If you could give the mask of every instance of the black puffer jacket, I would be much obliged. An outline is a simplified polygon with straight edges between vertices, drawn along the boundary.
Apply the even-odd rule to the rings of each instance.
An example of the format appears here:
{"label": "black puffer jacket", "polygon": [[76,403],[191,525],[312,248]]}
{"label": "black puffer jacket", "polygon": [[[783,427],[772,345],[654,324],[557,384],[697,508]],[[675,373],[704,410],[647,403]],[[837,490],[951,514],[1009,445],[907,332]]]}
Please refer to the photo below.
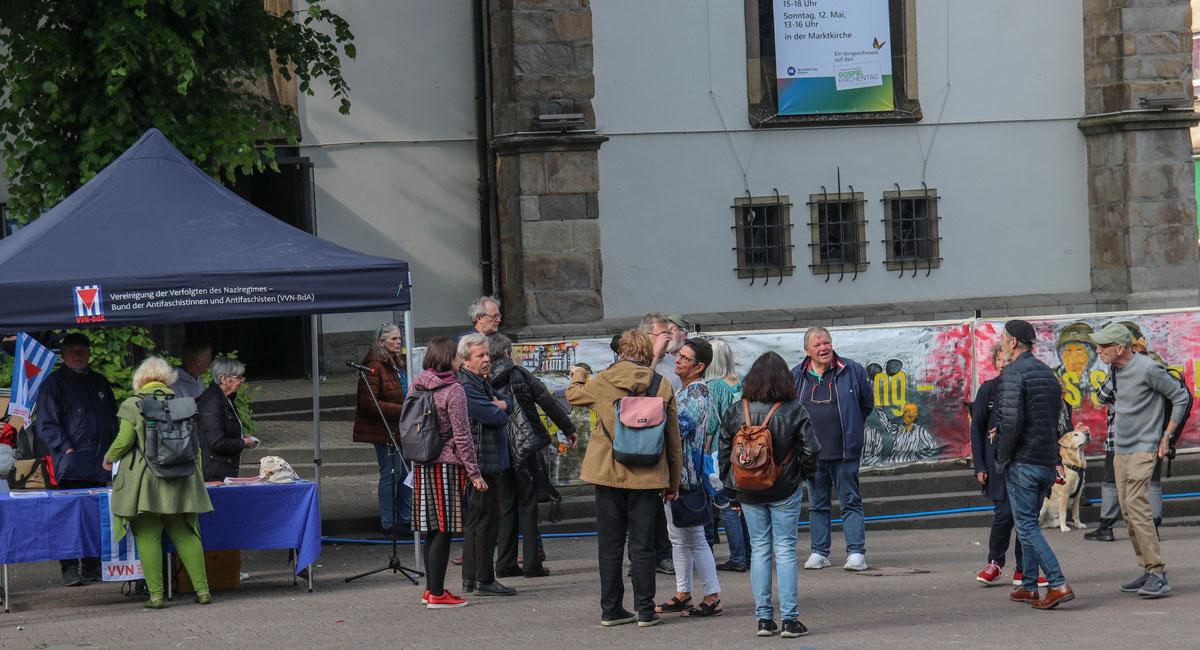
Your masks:
{"label": "black puffer jacket", "polygon": [[489,381],[494,388],[507,390],[516,400],[529,420],[535,436],[540,441],[536,449],[541,449],[552,442],[542,420],[538,415],[538,405],[564,435],[569,436],[576,432],[574,423],[570,419],[567,409],[545,386],[541,381],[524,368],[516,365],[509,359],[503,359],[495,362],[489,375]]}
{"label": "black puffer jacket", "polygon": [[205,481],[223,481],[226,477],[238,477],[241,454],[245,447],[241,422],[230,401],[218,385],[212,383],[197,399],[197,424],[196,429],[203,451],[202,467]]}
{"label": "black puffer jacket", "polygon": [[[819,454],[819,444],[813,431],[810,416],[799,400],[781,404],[767,425],[772,435],[772,451],[776,463],[782,463],[795,446],[800,445],[772,487],[766,490],[754,492],[737,492],[739,501],[754,504],[766,504],[786,499],[798,489],[803,481],[811,477],[805,475],[800,460],[807,448],[815,459]],[[739,400],[730,405],[721,419],[723,426],[720,439],[718,459],[720,477],[725,487],[736,491],[730,458],[734,436],[744,422],[743,402]],[[749,408],[751,424],[761,424],[774,404],[750,401]]]}
{"label": "black puffer jacket", "polygon": [[506,428],[508,408],[502,410],[492,404],[491,400],[499,399],[509,402],[509,398],[505,395],[497,393],[485,379],[463,368],[458,371],[457,376],[466,393],[468,404],[468,409],[475,446],[477,459],[481,473],[489,476],[499,474],[510,467]]}
{"label": "black puffer jacket", "polygon": [[1059,462],[1057,439],[1062,398],[1062,388],[1052,370],[1029,352],[1025,352],[1004,368],[1001,374],[995,404],[998,432],[996,447],[996,462],[1003,467],[1014,461],[1031,465],[1054,468]]}

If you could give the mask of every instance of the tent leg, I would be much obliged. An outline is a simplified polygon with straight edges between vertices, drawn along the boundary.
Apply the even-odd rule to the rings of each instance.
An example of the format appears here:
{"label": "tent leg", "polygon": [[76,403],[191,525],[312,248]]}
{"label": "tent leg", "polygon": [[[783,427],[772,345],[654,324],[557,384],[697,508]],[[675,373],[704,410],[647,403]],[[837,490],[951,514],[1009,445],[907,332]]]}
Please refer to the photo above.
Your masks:
{"label": "tent leg", "polygon": [[312,379],[312,397],[314,444],[314,479],[317,484],[318,498],[320,494],[321,482],[321,442],[320,419],[320,379],[319,356],[319,315],[313,314],[310,318],[311,375]]}
{"label": "tent leg", "polygon": [[[415,344],[414,328],[411,309],[404,312],[404,337],[406,356],[406,369],[409,381],[409,387],[413,386],[416,373],[413,361],[412,351]],[[420,533],[414,529],[413,536],[414,559],[412,564],[418,572],[423,571]],[[409,470],[415,470],[415,463]]]}

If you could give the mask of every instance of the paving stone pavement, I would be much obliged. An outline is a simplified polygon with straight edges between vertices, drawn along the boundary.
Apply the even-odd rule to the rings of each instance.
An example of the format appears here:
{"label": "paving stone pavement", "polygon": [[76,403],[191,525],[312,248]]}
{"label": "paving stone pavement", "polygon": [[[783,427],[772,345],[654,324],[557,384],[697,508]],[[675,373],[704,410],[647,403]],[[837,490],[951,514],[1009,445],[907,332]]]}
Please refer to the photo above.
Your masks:
{"label": "paving stone pavement", "polygon": [[[1122,534],[1116,543],[1085,542],[1079,532],[1046,531],[1079,598],[1058,610],[1043,612],[1008,602],[1008,586],[983,588],[973,579],[986,557],[987,529],[965,529],[868,532],[868,558],[876,570],[856,575],[836,568],[799,572],[801,619],[813,632],[801,639],[757,639],[749,574],[720,573],[725,614],[707,621],[670,617],[658,628],[600,628],[594,538],[547,539],[549,578],[504,580],[521,592],[512,598],[473,598],[468,608],[428,611],[418,603],[421,589],[388,572],[346,584],[343,578],[387,563],[387,546],[325,545],[314,594],[292,586],[283,551],[245,552],[244,569],[253,575],[238,592],[217,593],[215,604],[203,608],[185,597],[165,611],[148,611],[121,596],[115,584],[68,588],[58,586],[58,563],[11,566],[15,611],[0,615],[0,648],[59,648],[86,647],[155,648],[293,647],[320,648],[693,648],[793,647],[798,648],[993,648],[1023,646],[1111,648],[1150,644],[1159,647],[1197,647],[1195,613],[1200,605],[1200,578],[1194,560],[1200,556],[1200,528],[1164,528],[1164,550],[1174,595],[1149,602],[1117,591],[1117,584],[1137,574],[1131,546]],[[658,601],[665,600],[675,587],[672,576],[658,575]],[[452,565],[446,582],[456,592],[461,573]],[[807,556],[808,533],[801,531],[798,556]],[[717,561],[725,560],[726,548],[716,546]],[[838,567],[844,559],[836,549],[832,559]],[[411,561],[411,547],[405,547],[401,559]]]}

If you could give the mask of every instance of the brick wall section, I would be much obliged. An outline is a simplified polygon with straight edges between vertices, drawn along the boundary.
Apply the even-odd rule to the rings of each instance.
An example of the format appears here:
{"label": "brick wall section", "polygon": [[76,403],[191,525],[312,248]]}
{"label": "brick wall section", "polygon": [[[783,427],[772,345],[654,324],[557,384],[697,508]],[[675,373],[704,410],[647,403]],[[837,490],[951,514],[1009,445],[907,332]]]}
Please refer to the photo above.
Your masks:
{"label": "brick wall section", "polygon": [[1189,101],[1169,110],[1144,111],[1140,103],[1141,98],[1192,97],[1191,8],[1187,0],[1084,0],[1085,118],[1079,123],[1087,137],[1089,217],[1092,291],[1143,295],[1167,292],[1196,297],[1200,274],[1197,243],[1195,191],[1189,127],[1197,122]]}
{"label": "brick wall section", "polygon": [[[506,321],[516,324],[547,324],[587,322],[603,318],[600,231],[597,196],[599,188],[597,149],[605,139],[594,134],[591,12],[588,0],[493,0],[490,4],[494,130],[493,146],[497,153],[497,183],[502,291]],[[548,112],[584,114],[585,129],[563,133],[537,132],[537,115]]]}

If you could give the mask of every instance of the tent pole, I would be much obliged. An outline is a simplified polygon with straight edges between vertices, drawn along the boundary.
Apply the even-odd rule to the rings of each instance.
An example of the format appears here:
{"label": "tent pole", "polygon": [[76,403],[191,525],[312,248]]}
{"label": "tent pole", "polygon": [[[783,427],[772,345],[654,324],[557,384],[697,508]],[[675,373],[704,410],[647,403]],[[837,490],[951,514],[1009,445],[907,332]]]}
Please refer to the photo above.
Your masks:
{"label": "tent pole", "polygon": [[[404,338],[406,358],[406,370],[408,378],[409,391],[414,386],[415,374],[415,368],[413,362],[413,348],[415,344],[414,326],[412,319],[412,312],[411,308],[403,313]],[[414,565],[417,571],[423,571],[420,533],[413,528]],[[415,471],[415,464],[410,464],[409,471]],[[412,477],[410,482],[416,478]]]}
{"label": "tent pole", "polygon": [[311,375],[312,379],[312,398],[314,441],[314,474],[319,496],[321,485],[321,441],[320,418],[320,380],[318,331],[319,325],[319,315],[313,314],[310,318]]}

